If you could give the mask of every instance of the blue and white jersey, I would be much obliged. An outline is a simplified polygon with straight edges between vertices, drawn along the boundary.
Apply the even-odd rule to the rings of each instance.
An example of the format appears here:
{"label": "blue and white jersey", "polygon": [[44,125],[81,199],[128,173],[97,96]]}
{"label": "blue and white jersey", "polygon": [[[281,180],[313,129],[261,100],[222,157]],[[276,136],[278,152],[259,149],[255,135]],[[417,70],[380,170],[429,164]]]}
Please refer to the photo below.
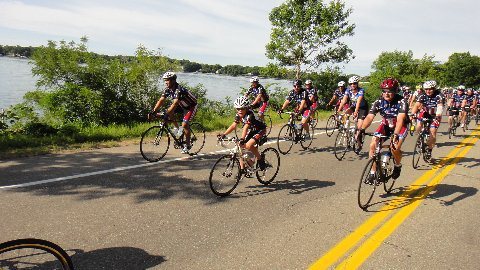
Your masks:
{"label": "blue and white jersey", "polygon": [[368,108],[368,104],[367,103],[364,96],[365,94],[365,90],[362,88],[358,88],[356,93],[355,93],[349,88],[348,87],[345,93],[345,94],[348,98],[350,100],[351,106],[356,106],[356,104],[358,100],[360,97],[364,97],[361,102],[360,105],[360,109],[364,109],[365,110]]}

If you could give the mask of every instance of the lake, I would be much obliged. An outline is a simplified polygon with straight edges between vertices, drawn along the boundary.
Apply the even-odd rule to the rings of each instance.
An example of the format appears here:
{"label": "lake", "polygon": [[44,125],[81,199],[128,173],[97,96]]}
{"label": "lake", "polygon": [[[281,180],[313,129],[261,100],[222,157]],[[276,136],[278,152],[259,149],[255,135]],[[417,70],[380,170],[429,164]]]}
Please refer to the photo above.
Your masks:
{"label": "lake", "polygon": [[[36,79],[31,72],[32,64],[30,64],[28,59],[23,59],[7,57],[0,57],[0,108],[6,108],[11,105],[16,104],[21,102],[24,94],[29,91],[35,90]],[[247,88],[250,86],[249,77],[241,76],[236,77],[230,76],[212,74],[192,73],[178,73],[178,81],[186,83],[191,86],[202,84],[207,91],[207,98],[214,100],[222,100],[228,96],[233,98],[239,95],[242,87]],[[291,82],[286,80],[268,79],[261,78],[260,83],[264,85],[271,84],[275,84],[283,88],[291,88]]]}

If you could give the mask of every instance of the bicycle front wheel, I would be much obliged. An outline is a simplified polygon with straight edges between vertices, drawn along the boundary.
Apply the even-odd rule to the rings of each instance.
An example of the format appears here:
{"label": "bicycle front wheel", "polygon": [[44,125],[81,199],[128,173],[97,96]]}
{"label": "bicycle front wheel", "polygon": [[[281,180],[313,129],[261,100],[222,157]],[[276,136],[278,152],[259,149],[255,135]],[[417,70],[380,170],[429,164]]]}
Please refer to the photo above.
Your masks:
{"label": "bicycle front wheel", "polygon": [[277,150],[273,148],[269,147],[262,151],[262,155],[263,155],[265,159],[266,167],[264,171],[258,170],[256,172],[256,176],[259,182],[266,185],[270,184],[275,178],[278,173],[280,165],[280,156]]}
{"label": "bicycle front wheel", "polygon": [[357,197],[358,199],[358,204],[361,209],[366,210],[368,207],[372,199],[375,192],[379,177],[378,170],[374,171],[373,176],[370,176],[374,165],[376,161],[375,157],[368,160],[368,161],[363,171],[359,184]]}
{"label": "bicycle front wheel", "polygon": [[264,122],[267,127],[266,134],[267,138],[271,132],[272,128],[272,120],[270,116],[271,115],[264,115]]}
{"label": "bicycle front wheel", "polygon": [[288,154],[290,151],[294,143],[295,136],[295,132],[293,128],[293,127],[288,124],[285,124],[280,130],[277,140],[277,146],[279,151],[284,155]]}
{"label": "bicycle front wheel", "polygon": [[163,127],[159,126],[153,126],[146,130],[142,135],[140,143],[140,151],[144,159],[151,162],[156,162],[163,158],[166,154],[169,148],[170,142],[170,138],[168,133]]}
{"label": "bicycle front wheel", "polygon": [[331,137],[337,127],[337,121],[334,115],[331,115],[328,119],[326,123],[326,135],[329,137]]}
{"label": "bicycle front wheel", "polygon": [[424,147],[425,147],[422,134],[420,134],[417,139],[415,145],[413,153],[412,162],[413,168],[416,169],[418,168],[419,161],[422,155],[423,155]]}
{"label": "bicycle front wheel", "polygon": [[189,150],[189,154],[191,155],[195,155],[199,153],[204,146],[205,142],[206,136],[205,128],[199,123],[193,123],[190,125],[191,135],[190,143],[191,145],[191,149]]}
{"label": "bicycle front wheel", "polygon": [[310,147],[313,141],[314,133],[314,129],[311,127],[310,127],[308,132],[305,130],[303,130],[303,134],[300,143],[303,149],[306,150]]}
{"label": "bicycle front wheel", "polygon": [[51,242],[45,240],[29,238],[30,239],[18,239],[0,244],[0,269],[57,269],[72,270],[74,269],[72,261],[69,255],[59,246]]}
{"label": "bicycle front wheel", "polygon": [[384,165],[383,163],[381,173],[382,171],[382,176],[384,180],[383,185],[385,192],[390,193],[391,193],[392,190],[396,179],[393,179],[392,177],[394,166],[394,159],[392,155],[391,154],[388,160]]}
{"label": "bicycle front wheel", "polygon": [[344,129],[340,129],[338,133],[335,141],[334,150],[334,154],[336,158],[340,161],[344,158],[345,155],[348,150],[349,140],[349,131]]}
{"label": "bicycle front wheel", "polygon": [[212,191],[215,195],[223,197],[228,195],[235,189],[239,182],[241,175],[240,163],[236,156],[229,154],[230,155],[225,155],[218,159],[212,168],[210,173],[209,180],[210,187]]}

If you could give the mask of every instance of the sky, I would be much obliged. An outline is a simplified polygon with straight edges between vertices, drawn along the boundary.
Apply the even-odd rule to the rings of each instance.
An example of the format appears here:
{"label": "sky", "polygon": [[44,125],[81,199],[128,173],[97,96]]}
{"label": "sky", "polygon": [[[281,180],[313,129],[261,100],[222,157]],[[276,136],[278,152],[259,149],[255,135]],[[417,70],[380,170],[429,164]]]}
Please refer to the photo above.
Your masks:
{"label": "sky", "polygon": [[[265,55],[265,46],[270,40],[271,25],[268,19],[270,11],[284,2],[279,0],[140,0],[133,1],[118,0],[0,0],[0,45],[37,46],[46,45],[48,40],[58,41],[62,40],[78,42],[82,36],[88,36],[88,50],[101,54],[116,55],[133,55],[137,46],[142,45],[152,50],[160,49],[162,54],[177,59],[185,59],[199,63],[227,65],[264,66],[271,61]],[[415,58],[420,58],[424,55],[435,56],[435,60],[445,62],[453,52],[469,52],[475,55],[480,55],[480,19],[477,14],[480,9],[480,0],[344,0],[346,6],[354,10],[348,21],[356,25],[354,36],[343,39],[353,51],[355,59],[341,65],[345,74],[369,75],[372,62],[384,51],[412,51]]]}

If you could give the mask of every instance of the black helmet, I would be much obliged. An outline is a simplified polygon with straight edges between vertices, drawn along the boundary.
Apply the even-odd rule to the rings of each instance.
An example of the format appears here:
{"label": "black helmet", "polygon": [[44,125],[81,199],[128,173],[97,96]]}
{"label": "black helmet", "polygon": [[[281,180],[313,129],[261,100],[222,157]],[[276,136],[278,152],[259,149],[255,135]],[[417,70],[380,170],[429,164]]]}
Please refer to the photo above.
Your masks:
{"label": "black helmet", "polygon": [[294,86],[298,86],[296,85],[301,86],[302,86],[302,81],[300,80],[295,80],[293,84]]}

